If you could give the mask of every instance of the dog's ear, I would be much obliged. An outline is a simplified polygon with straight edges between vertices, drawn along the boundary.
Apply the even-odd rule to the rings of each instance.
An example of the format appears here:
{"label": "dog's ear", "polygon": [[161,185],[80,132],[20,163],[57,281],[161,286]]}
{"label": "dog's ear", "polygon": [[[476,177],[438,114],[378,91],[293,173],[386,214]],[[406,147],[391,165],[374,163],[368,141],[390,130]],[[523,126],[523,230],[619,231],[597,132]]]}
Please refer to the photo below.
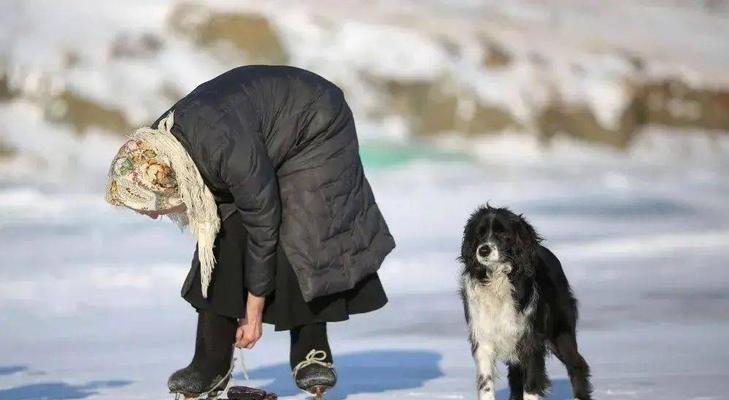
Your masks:
{"label": "dog's ear", "polygon": [[517,248],[515,253],[517,259],[515,260],[518,268],[522,269],[523,273],[528,276],[534,276],[536,272],[536,267],[538,263],[538,249],[541,238],[533,227],[522,215],[518,215],[515,221],[516,226],[515,233],[516,237],[515,244]]}
{"label": "dog's ear", "polygon": [[473,253],[477,245],[478,237],[477,232],[476,232],[480,216],[484,208],[479,208],[470,216],[464,229],[460,255],[459,260],[464,263],[473,258]]}

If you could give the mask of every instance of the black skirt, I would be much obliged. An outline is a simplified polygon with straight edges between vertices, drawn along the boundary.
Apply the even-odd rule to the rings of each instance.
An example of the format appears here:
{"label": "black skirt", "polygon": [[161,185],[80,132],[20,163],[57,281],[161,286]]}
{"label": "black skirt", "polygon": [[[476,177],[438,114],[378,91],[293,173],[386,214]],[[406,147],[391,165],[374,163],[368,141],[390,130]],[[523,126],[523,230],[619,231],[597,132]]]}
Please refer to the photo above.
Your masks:
{"label": "black skirt", "polygon": [[[289,330],[295,327],[318,322],[335,322],[347,320],[350,315],[370,312],[383,307],[387,302],[387,297],[378,275],[373,274],[360,281],[354,288],[347,291],[316,298],[309,302],[304,301],[295,272],[279,245],[277,256],[275,291],[267,297],[263,317],[264,322],[274,325],[276,330]],[[248,293],[244,277],[244,253],[247,235],[238,212],[223,220],[215,245],[214,251],[217,261],[209,288],[207,299],[202,297],[198,255],[196,249],[191,267],[182,289],[182,297],[198,310],[204,310],[235,318],[244,318]]]}

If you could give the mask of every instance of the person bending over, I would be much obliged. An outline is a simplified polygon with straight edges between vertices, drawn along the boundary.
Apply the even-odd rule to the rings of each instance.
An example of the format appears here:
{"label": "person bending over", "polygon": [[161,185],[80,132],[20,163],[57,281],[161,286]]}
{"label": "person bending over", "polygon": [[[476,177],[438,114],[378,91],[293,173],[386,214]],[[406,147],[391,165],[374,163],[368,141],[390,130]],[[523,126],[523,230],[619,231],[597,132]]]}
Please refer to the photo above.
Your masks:
{"label": "person bending over", "polygon": [[290,363],[297,386],[318,396],[337,383],[327,332],[327,323],[347,320],[350,315],[378,310],[388,301],[377,273],[385,257],[396,246],[363,172],[353,116],[339,87],[312,72],[288,66],[247,66],[235,68],[197,87],[167,110],[149,127],[138,129],[119,150],[110,167],[106,198],[113,205],[127,207],[155,219],[164,214],[190,230],[197,242],[192,264],[182,289],[182,297],[198,311],[198,321],[194,356],[188,366],[172,374],[167,383],[171,392],[192,397],[225,389],[232,369],[233,344],[251,350],[262,336],[262,322],[273,324],[276,330],[290,330]]}

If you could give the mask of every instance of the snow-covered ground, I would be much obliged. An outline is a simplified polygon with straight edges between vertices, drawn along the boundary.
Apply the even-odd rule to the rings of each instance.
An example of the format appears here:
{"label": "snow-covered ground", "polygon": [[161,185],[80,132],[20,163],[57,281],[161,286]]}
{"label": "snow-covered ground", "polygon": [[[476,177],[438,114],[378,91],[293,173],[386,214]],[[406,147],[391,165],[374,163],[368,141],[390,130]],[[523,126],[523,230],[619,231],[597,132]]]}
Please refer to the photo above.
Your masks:
{"label": "snow-covered ground", "polygon": [[[331,339],[341,380],[331,399],[475,399],[474,376],[457,289],[457,256],[462,226],[470,210],[487,200],[525,213],[547,239],[546,243],[562,260],[581,303],[580,346],[592,366],[597,399],[725,399],[729,388],[729,272],[729,189],[727,141],[681,140],[681,150],[651,157],[604,152],[560,142],[547,152],[531,152],[529,145],[512,139],[481,143],[482,160],[455,161],[430,154],[387,166],[368,164],[370,180],[399,245],[380,271],[391,302],[381,311],[331,326]],[[190,360],[194,337],[195,313],[178,295],[192,252],[192,241],[168,222],[155,222],[105,205],[98,193],[67,193],[31,185],[11,184],[0,189],[0,399],[164,399],[166,376]],[[268,329],[258,347],[244,355],[253,384],[277,391],[285,398],[305,398],[293,386],[287,370],[288,336]],[[565,400],[571,395],[564,369],[551,358],[552,399]],[[498,384],[498,399],[508,398],[503,377]],[[671,141],[655,132],[654,139],[666,146]],[[377,159],[377,154],[365,154],[365,159]]]}

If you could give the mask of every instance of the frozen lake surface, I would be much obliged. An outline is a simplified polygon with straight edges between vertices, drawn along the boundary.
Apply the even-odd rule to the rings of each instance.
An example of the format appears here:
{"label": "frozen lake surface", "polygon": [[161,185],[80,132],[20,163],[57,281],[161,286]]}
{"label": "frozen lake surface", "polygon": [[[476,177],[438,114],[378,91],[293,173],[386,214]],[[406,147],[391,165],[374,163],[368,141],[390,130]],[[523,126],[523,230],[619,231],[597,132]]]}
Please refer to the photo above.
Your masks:
{"label": "frozen lake surface", "polygon": [[[579,344],[593,371],[596,399],[721,400],[729,393],[729,185],[727,152],[707,151],[687,158],[651,159],[568,148],[541,155],[506,157],[495,143],[484,151],[502,155],[476,162],[414,158],[404,163],[379,168],[370,164],[370,180],[399,245],[380,271],[391,301],[383,310],[329,326],[340,383],[329,399],[475,399],[475,373],[468,346],[457,287],[457,257],[462,226],[475,206],[488,201],[524,212],[547,239],[546,243],[561,259],[581,304]],[[195,313],[178,295],[191,256],[193,243],[169,222],[154,222],[106,206],[98,193],[66,193],[30,185],[5,184],[0,191],[0,399],[165,399],[167,375],[188,363],[193,350]],[[253,384],[277,392],[284,398],[306,398],[294,388],[288,372],[288,334],[267,329],[260,344],[245,356]],[[565,370],[551,357],[548,365],[553,383],[552,400],[571,398]],[[509,398],[504,375],[497,382],[499,400]]]}

